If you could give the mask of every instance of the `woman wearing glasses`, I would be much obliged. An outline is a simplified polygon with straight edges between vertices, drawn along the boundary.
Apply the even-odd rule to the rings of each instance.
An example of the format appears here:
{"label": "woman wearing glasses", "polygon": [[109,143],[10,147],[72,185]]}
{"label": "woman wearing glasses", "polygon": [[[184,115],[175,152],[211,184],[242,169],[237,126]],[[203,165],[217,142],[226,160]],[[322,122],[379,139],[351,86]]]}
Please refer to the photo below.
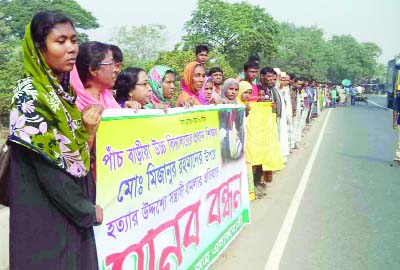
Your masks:
{"label": "woman wearing glasses", "polygon": [[89,104],[101,104],[105,109],[118,108],[120,107],[113,97],[112,90],[119,71],[114,60],[112,51],[109,45],[94,41],[82,43],[79,47],[79,52],[76,63],[77,73],[74,69],[71,73],[71,84],[77,94],[77,106],[80,111],[84,110]]}
{"label": "woman wearing glasses", "polygon": [[148,77],[146,73],[143,69],[136,67],[129,67],[121,72],[118,77],[115,84],[116,94],[116,98],[121,107],[125,107],[128,102],[134,102],[138,104],[141,109],[148,108],[153,108],[153,104],[151,104],[152,89],[149,82]]}

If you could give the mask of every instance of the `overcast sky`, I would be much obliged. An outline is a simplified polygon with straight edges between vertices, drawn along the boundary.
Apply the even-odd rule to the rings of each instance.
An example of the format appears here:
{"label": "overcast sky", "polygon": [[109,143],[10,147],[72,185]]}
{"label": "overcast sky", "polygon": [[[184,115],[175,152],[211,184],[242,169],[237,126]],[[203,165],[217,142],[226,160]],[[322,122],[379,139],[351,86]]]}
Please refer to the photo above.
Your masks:
{"label": "overcast sky", "polygon": [[[263,7],[275,20],[289,22],[299,26],[310,26],[315,25],[323,29],[327,37],[337,34],[351,34],[360,42],[372,41],[379,45],[383,53],[379,60],[385,64],[396,55],[400,53],[400,0],[249,0],[245,2]],[[168,33],[168,41],[170,49],[178,41],[183,34],[184,23],[191,18],[191,13],[195,10],[197,1],[192,0],[114,0],[107,1],[77,0],[85,9],[91,11],[102,27],[88,33],[92,40],[107,42],[118,27],[123,26],[157,24],[165,25]],[[227,2],[240,2],[231,0]]]}

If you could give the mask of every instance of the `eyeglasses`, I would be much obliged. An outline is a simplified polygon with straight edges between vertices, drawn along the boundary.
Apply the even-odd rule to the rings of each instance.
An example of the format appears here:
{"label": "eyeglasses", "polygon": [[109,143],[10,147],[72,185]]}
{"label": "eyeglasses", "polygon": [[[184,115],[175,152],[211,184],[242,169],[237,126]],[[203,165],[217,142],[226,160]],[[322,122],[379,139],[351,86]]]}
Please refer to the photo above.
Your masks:
{"label": "eyeglasses", "polygon": [[109,62],[100,63],[99,65],[106,65],[104,66],[109,65],[114,65],[117,63],[113,60]]}

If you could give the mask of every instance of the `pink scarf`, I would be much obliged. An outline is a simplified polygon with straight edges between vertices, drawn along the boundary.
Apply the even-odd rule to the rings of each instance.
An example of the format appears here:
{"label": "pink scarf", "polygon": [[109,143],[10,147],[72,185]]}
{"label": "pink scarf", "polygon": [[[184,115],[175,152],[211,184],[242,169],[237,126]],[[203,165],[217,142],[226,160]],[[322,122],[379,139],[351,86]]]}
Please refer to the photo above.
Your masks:
{"label": "pink scarf", "polygon": [[189,88],[190,87],[187,87],[183,79],[181,82],[181,88],[182,92],[186,93],[189,96],[194,98],[196,98],[194,99],[198,101],[198,103],[203,104],[203,103],[200,99],[200,97],[194,94]]}
{"label": "pink scarf", "polygon": [[212,83],[211,77],[205,77],[205,80],[203,84],[202,88],[199,93],[199,99],[202,105],[209,105],[209,100],[206,99],[205,94],[205,89],[208,81],[211,81]]}
{"label": "pink scarf", "polygon": [[104,89],[100,94],[100,101],[97,100],[86,92],[84,87],[81,81],[77,71],[76,67],[75,65],[70,74],[70,83],[72,87],[77,95],[77,99],[76,104],[80,112],[87,106],[93,104],[101,104],[106,109],[122,108],[117,102],[113,96],[112,90]]}

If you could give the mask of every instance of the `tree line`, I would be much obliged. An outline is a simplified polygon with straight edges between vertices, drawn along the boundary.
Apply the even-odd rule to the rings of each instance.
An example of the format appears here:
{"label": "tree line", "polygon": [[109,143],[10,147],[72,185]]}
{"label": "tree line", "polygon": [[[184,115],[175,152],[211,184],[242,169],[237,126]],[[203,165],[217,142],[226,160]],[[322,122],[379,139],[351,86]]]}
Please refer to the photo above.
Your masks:
{"label": "tree line", "polygon": [[[268,65],[305,77],[323,82],[327,81],[337,83],[346,78],[358,83],[367,78],[382,76],[384,66],[377,61],[382,51],[374,42],[360,42],[350,35],[335,35],[328,39],[324,35],[323,30],[315,26],[307,27],[278,22],[271,17],[264,8],[246,3],[228,3],[221,0],[198,0],[197,7],[193,12],[189,21],[184,24],[185,34],[173,50],[166,50],[167,34],[163,25],[124,26],[113,35],[109,42],[119,46],[124,52],[124,66],[140,66],[147,69],[156,64],[168,65],[176,69],[178,78],[186,64],[194,59],[193,47],[198,44],[207,44],[211,49],[208,67],[219,66],[225,71],[225,77],[236,77],[249,56],[258,56],[261,60],[261,66]],[[74,20],[79,34],[80,42],[88,40],[87,36],[79,31],[100,27],[97,20],[90,12],[84,9],[75,0],[12,0],[0,2],[0,114],[7,113],[13,87],[22,74],[22,56],[21,43],[26,25],[35,13],[41,10],[60,10]]]}

